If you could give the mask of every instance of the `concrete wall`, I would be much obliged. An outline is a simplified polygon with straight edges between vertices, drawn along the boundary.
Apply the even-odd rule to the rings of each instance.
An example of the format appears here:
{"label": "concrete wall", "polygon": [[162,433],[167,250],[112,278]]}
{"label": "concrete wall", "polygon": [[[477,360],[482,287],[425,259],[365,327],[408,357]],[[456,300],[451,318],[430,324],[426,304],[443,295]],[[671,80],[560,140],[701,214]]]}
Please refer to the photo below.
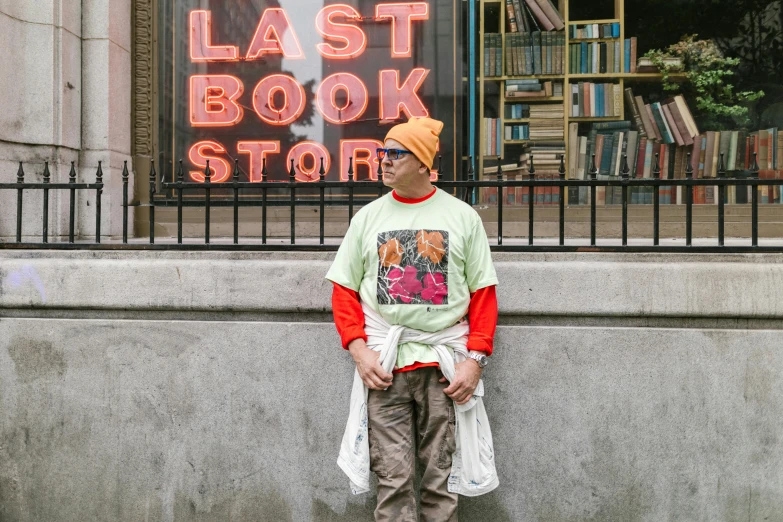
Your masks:
{"label": "concrete wall", "polygon": [[[331,260],[330,254],[66,253],[0,251],[0,521],[160,520],[208,521],[370,521],[374,496],[352,496],[335,460],[346,417],[352,366],[330,322],[329,285],[321,279]],[[781,256],[527,254],[494,256],[500,279],[501,320],[494,358],[485,373],[488,410],[493,427],[501,487],[487,496],[460,501],[460,517],[466,521],[688,521],[783,520],[783,351],[781,347]]]}
{"label": "concrete wall", "polygon": [[[51,182],[67,182],[72,161],[76,167],[78,182],[94,182],[99,160],[102,164],[105,188],[103,197],[102,234],[121,234],[121,174],[124,160],[130,161],[130,71],[130,0],[0,0],[0,72],[0,88],[7,96],[0,115],[0,182],[15,182],[19,161],[23,164],[28,182],[42,182],[45,161],[50,162]],[[42,223],[42,194],[29,191],[25,193],[23,229],[26,239],[40,238]],[[51,236],[68,234],[69,197],[67,192],[52,191],[50,198],[49,223]],[[78,194],[76,234],[87,236],[95,231],[95,192]],[[0,236],[12,236],[16,230],[16,212],[0,212]],[[0,194],[0,208],[16,209],[16,192],[3,190]]]}

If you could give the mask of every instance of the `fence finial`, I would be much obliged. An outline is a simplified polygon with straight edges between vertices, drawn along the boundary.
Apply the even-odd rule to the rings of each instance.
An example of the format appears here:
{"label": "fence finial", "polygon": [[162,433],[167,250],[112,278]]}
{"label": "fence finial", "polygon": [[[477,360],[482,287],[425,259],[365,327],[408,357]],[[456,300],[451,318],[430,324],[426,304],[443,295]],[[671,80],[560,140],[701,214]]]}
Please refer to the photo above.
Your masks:
{"label": "fence finial", "polygon": [[566,173],[566,169],[564,161],[565,154],[560,154],[560,162],[558,170],[559,177],[562,179],[565,179]]}
{"label": "fence finial", "polygon": [[654,164],[653,168],[652,177],[655,179],[660,179],[661,175],[661,171],[659,161],[659,153],[655,153],[654,158]]}
{"label": "fence finial", "polygon": [[71,163],[71,167],[69,173],[69,183],[71,183],[72,184],[76,182],[76,178],[75,163],[73,160]]}
{"label": "fence finial", "polygon": [[593,153],[591,158],[591,162],[589,170],[589,175],[592,181],[597,179],[598,171],[595,160],[595,154]]}

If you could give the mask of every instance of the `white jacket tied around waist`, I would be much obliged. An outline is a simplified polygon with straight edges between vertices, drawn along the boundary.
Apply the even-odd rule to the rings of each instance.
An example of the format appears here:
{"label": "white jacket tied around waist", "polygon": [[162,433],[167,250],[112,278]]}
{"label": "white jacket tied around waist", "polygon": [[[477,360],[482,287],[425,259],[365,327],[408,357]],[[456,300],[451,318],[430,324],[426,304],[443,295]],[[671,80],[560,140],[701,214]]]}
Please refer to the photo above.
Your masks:
{"label": "white jacket tied around waist", "polygon": [[[466,496],[477,496],[490,492],[498,486],[491,432],[483,401],[483,381],[479,381],[473,397],[464,405],[455,404],[456,422],[456,449],[453,455],[451,471],[447,490]],[[463,322],[439,332],[423,332],[401,326],[391,326],[378,314],[363,304],[365,316],[365,330],[368,336],[367,344],[370,349],[380,352],[380,363],[384,370],[391,373],[396,362],[398,345],[409,342],[417,342],[428,346],[436,352],[441,372],[451,382],[455,375],[455,362],[464,361],[469,354],[466,347],[469,325]],[[367,407],[368,390],[356,370],[351,394],[349,415],[337,463],[349,478],[352,492],[358,494],[369,491],[370,481],[370,467]]]}

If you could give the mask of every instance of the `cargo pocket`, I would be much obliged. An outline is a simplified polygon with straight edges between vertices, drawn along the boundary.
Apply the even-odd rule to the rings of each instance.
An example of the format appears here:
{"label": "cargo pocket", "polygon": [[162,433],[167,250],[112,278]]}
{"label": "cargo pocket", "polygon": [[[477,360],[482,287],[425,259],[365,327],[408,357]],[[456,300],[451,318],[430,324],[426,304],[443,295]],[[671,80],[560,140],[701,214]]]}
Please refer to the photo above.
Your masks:
{"label": "cargo pocket", "polygon": [[386,477],[388,473],[380,447],[381,446],[372,428],[368,428],[368,437],[370,457],[370,470],[374,472],[379,477]]}
{"label": "cargo pocket", "polygon": [[443,435],[440,444],[437,467],[441,469],[446,469],[451,467],[452,463],[452,456],[456,449],[455,429],[456,425],[456,421],[454,405],[452,401],[448,401],[448,421],[447,425],[443,430]]}

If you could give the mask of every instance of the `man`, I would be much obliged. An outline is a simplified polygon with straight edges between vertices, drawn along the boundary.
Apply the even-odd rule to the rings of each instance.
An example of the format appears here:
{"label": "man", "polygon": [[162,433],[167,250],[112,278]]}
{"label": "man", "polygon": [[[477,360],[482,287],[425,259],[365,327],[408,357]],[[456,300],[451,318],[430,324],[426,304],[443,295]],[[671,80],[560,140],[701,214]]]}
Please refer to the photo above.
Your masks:
{"label": "man", "polygon": [[[457,494],[448,490],[455,445],[455,405],[464,405],[472,398],[492,349],[497,318],[496,277],[486,236],[480,217],[471,207],[432,185],[429,177],[443,123],[429,118],[411,118],[408,122],[391,128],[379,153],[384,183],[394,191],[362,208],[354,218],[326,278],[333,282],[333,317],[344,347],[353,356],[359,377],[368,390],[366,407],[370,468],[378,477],[378,500],[374,518],[379,521],[418,521],[414,485],[416,455],[422,476],[420,503],[421,520],[456,521]],[[365,314],[379,314],[388,325],[400,325],[419,332],[440,332],[453,327],[467,316],[470,332],[466,342],[470,357],[454,365],[454,378],[449,384],[439,369],[439,358],[431,346],[423,342],[406,342],[399,345],[392,374],[382,368],[378,351],[368,349]]]}

